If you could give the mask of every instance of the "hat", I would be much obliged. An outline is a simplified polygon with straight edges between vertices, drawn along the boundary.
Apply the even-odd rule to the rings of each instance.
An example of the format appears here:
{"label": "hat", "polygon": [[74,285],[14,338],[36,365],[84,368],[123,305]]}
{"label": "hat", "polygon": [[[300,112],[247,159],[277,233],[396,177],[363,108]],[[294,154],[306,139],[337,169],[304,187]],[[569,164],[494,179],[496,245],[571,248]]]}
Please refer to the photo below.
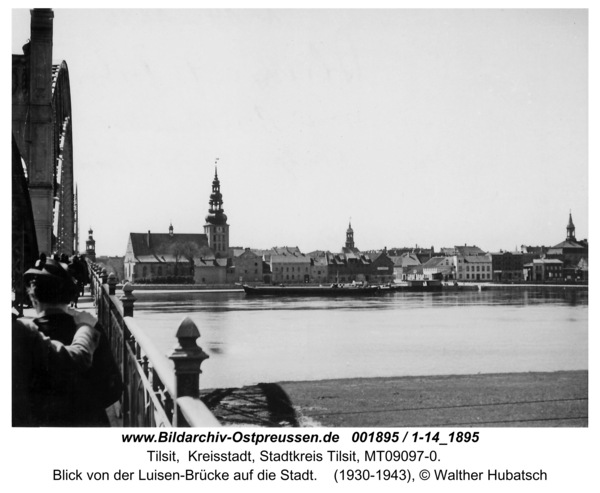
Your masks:
{"label": "hat", "polygon": [[59,282],[69,281],[73,282],[72,278],[66,269],[66,266],[52,259],[47,259],[44,265],[40,268],[32,268],[24,273],[24,278],[27,283],[36,278],[37,277],[44,278],[50,281]]}

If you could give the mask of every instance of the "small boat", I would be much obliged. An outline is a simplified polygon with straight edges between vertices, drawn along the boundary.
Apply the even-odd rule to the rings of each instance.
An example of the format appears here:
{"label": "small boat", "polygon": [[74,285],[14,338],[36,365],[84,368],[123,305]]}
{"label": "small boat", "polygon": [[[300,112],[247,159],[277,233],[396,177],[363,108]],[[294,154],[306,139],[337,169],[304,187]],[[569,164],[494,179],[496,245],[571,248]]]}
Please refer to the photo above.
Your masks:
{"label": "small boat", "polygon": [[335,297],[342,296],[362,296],[379,294],[381,289],[377,286],[359,286],[335,284],[327,286],[286,286],[282,285],[276,286],[255,286],[243,285],[243,289],[247,295],[263,295],[286,296],[331,296]]}

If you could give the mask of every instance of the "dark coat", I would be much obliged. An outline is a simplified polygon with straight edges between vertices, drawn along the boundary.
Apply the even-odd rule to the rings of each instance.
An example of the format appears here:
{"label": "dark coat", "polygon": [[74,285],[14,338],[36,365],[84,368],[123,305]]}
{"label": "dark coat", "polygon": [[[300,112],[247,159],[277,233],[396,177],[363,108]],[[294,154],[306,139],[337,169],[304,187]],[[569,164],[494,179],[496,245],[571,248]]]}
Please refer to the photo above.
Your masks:
{"label": "dark coat", "polygon": [[[103,405],[95,387],[95,377],[100,369],[96,362],[102,360],[104,355],[98,354],[100,345],[94,354],[92,367],[84,373],[64,372],[50,376],[41,372],[34,376],[31,386],[31,396],[33,404],[33,417],[37,426],[63,427],[92,427],[109,426],[109,422]],[[48,337],[68,345],[72,343],[76,330],[76,326],[72,317],[64,312],[54,312],[33,320],[39,331]],[[110,351],[110,348],[104,349]]]}

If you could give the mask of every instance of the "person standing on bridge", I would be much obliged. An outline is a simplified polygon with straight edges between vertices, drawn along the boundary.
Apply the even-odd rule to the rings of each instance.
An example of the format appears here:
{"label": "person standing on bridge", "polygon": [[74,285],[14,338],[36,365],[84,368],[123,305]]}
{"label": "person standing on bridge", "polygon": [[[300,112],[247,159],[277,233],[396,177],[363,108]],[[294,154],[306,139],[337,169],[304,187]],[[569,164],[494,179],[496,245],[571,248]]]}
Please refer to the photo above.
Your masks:
{"label": "person standing on bridge", "polygon": [[34,411],[31,394],[31,389],[34,382],[41,379],[45,380],[50,379],[56,381],[64,380],[64,374],[79,374],[88,370],[92,364],[93,355],[100,338],[100,334],[94,327],[98,320],[87,312],[79,312],[75,310],[69,310],[69,314],[73,316],[77,329],[71,345],[66,346],[58,341],[54,341],[42,334],[32,321],[16,317],[13,312],[12,329],[12,426],[17,427],[41,426]]}
{"label": "person standing on bridge", "polygon": [[[115,362],[108,341],[100,324],[96,324],[95,328],[100,334],[90,369],[81,374],[65,372],[59,380],[50,375],[42,375],[33,382],[31,390],[33,409],[38,426],[97,427],[110,425],[104,409],[117,400],[122,388],[122,379]],[[38,316],[32,322],[42,334],[65,345],[72,345],[77,329],[77,324],[68,306],[78,289],[76,283],[61,263],[48,259],[42,269],[30,269],[24,274],[30,298]]]}

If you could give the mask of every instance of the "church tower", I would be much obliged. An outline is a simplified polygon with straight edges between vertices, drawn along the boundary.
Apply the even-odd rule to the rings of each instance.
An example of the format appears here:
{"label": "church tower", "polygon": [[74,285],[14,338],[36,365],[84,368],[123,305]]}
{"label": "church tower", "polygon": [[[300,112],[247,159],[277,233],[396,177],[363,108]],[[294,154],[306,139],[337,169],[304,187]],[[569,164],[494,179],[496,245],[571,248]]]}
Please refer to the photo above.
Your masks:
{"label": "church tower", "polygon": [[86,257],[92,261],[95,261],[96,259],[95,245],[95,241],[93,237],[93,231],[90,226],[89,232],[89,236],[87,240],[86,241]]}
{"label": "church tower", "polygon": [[222,195],[220,191],[220,182],[218,178],[216,166],[215,169],[215,174],[212,185],[212,191],[209,202],[210,206],[209,213],[205,218],[206,222],[204,226],[204,233],[207,235],[209,247],[213,250],[217,258],[222,258],[227,257],[229,248],[229,226],[227,223],[227,217],[224,213]]}
{"label": "church tower", "polygon": [[349,221],[349,226],[346,233],[346,240],[345,247],[350,249],[355,247],[353,233],[353,231],[351,227],[351,223]]}
{"label": "church tower", "polygon": [[574,224],[572,220],[571,211],[569,214],[569,220],[566,230],[567,228],[567,236],[566,240],[574,241],[575,242],[577,241],[575,237],[575,228]]}

